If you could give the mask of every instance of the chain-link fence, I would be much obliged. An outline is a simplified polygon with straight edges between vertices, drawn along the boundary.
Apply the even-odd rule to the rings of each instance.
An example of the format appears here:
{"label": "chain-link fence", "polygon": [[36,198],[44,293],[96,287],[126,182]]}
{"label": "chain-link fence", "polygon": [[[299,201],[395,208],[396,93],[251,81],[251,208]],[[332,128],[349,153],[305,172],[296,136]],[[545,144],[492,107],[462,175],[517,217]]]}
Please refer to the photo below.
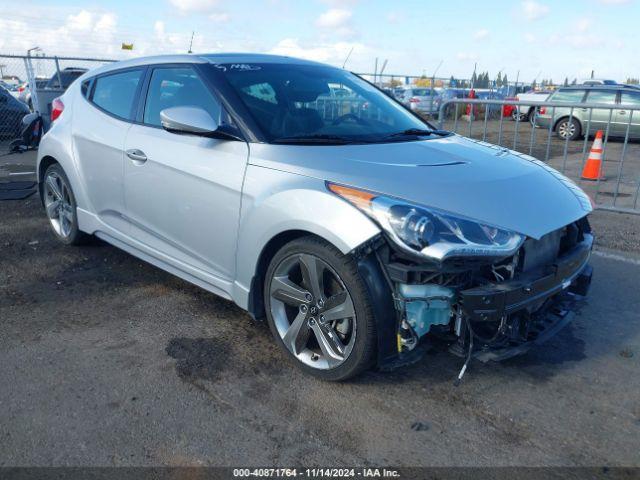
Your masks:
{"label": "chain-link fence", "polygon": [[0,55],[0,151],[5,150],[7,145],[21,137],[24,126],[23,121],[24,117],[32,112],[39,112],[43,117],[46,125],[50,112],[52,100],[62,94],[74,80],[88,70],[92,69],[112,61],[107,59],[71,57]]}

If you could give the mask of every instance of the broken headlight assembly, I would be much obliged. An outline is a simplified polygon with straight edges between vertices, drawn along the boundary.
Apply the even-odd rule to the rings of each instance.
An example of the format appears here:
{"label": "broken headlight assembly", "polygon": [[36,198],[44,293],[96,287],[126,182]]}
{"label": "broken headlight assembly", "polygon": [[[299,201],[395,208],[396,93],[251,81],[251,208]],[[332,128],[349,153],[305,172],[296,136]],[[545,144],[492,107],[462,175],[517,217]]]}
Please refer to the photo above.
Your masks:
{"label": "broken headlight assembly", "polygon": [[450,257],[465,256],[499,258],[512,255],[518,250],[525,240],[523,235],[435,209],[410,203],[402,200],[362,190],[331,183],[327,183],[328,190],[346,200],[372,218],[388,235],[399,248],[413,254],[418,254],[441,262]]}

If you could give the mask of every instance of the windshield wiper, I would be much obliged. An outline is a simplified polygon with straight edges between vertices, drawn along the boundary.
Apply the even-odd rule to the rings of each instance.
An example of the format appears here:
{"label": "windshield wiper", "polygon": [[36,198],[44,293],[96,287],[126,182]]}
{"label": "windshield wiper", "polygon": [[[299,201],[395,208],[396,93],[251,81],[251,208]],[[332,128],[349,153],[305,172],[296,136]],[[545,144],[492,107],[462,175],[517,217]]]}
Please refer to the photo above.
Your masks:
{"label": "windshield wiper", "polygon": [[313,135],[281,137],[272,141],[275,143],[311,143],[344,144],[354,143],[354,141],[341,136],[328,134],[313,134]]}
{"label": "windshield wiper", "polygon": [[403,131],[390,134],[384,138],[389,138],[405,136],[428,136],[433,135],[442,136],[446,136],[450,134],[450,132],[445,130],[432,130],[415,128],[411,128]]}

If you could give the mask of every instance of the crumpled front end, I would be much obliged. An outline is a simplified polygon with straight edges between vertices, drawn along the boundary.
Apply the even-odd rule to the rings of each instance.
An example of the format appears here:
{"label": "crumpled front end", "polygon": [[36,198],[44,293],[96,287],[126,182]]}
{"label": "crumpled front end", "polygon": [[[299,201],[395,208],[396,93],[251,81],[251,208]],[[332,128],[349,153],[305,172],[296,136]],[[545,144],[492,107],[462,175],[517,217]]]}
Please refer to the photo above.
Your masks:
{"label": "crumpled front end", "polygon": [[482,361],[501,360],[520,354],[554,335],[571,320],[573,314],[588,291],[593,271],[588,264],[594,239],[586,216],[538,239],[528,238],[514,255],[489,263],[473,257],[453,258],[438,265],[426,263],[395,248],[392,242],[383,242],[374,251],[392,294],[395,314],[395,352],[391,352],[391,341],[381,344],[380,368],[392,368],[419,359],[425,343],[436,340],[447,342],[451,352],[467,359],[475,358]]}

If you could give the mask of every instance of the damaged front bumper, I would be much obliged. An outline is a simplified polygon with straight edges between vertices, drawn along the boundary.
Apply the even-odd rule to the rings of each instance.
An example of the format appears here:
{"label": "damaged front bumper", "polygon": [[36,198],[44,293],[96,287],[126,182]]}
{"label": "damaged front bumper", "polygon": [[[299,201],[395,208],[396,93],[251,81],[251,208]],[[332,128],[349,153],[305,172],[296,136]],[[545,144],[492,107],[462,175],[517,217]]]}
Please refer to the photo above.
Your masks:
{"label": "damaged front bumper", "polygon": [[[549,264],[520,274],[514,279],[497,282],[488,282],[469,288],[453,288],[454,295],[449,298],[441,292],[433,292],[434,297],[426,299],[431,309],[445,307],[448,300],[451,307],[451,318],[445,323],[440,323],[441,312],[432,311],[425,317],[434,323],[426,326],[428,333],[419,332],[420,345],[408,348],[400,333],[410,315],[419,309],[410,308],[406,298],[398,299],[402,284],[413,273],[399,272],[379,254],[361,257],[360,269],[372,291],[372,297],[377,299],[375,316],[379,319],[385,317],[386,321],[378,321],[378,367],[383,370],[391,370],[420,360],[426,343],[439,337],[449,343],[451,352],[460,356],[470,356],[481,361],[500,361],[523,353],[553,336],[569,323],[582,298],[588,293],[593,269],[588,264],[593,243],[593,236],[586,231],[581,241]],[[390,289],[395,293],[391,296],[383,294]]]}
{"label": "damaged front bumper", "polygon": [[[464,290],[459,293],[459,303],[462,314],[470,325],[480,326],[484,324],[500,325],[502,335],[490,342],[481,342],[472,356],[482,361],[498,361],[518,355],[526,351],[534,345],[542,343],[554,335],[570,322],[579,302],[587,293],[591,284],[592,270],[588,263],[593,242],[592,235],[585,235],[585,239],[566,254],[560,257],[552,264],[522,275],[519,279]],[[463,354],[460,342],[450,350],[454,353]]]}

